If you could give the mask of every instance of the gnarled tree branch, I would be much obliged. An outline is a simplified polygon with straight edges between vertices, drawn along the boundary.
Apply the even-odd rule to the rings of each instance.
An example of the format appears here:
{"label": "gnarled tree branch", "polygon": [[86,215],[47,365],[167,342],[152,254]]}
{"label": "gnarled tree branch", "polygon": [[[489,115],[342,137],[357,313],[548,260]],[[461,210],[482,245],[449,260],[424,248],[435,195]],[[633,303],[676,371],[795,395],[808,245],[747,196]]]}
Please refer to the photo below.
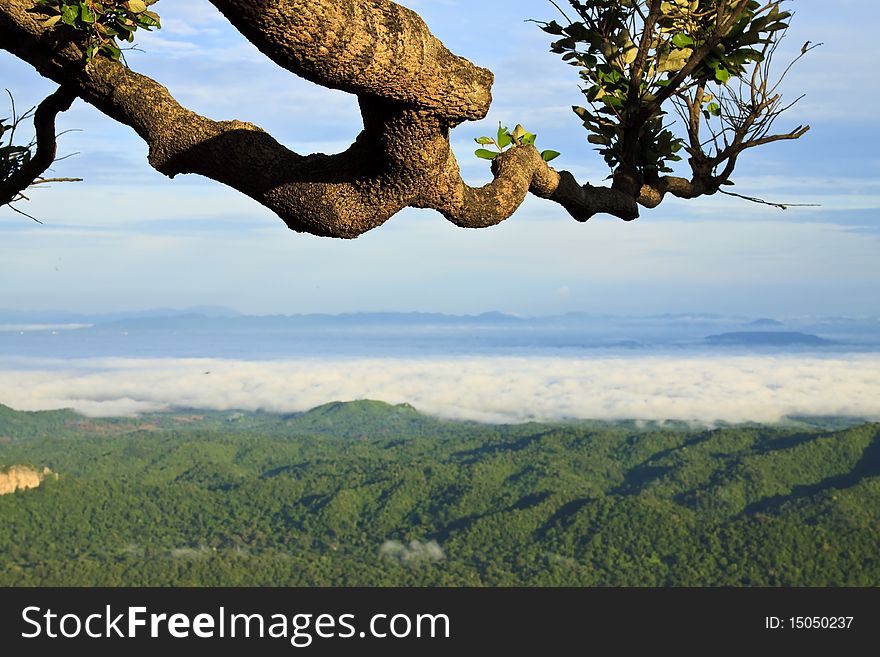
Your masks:
{"label": "gnarled tree branch", "polygon": [[486,115],[491,101],[492,73],[450,52],[428,29],[421,17],[411,10],[386,0],[269,0],[210,0],[242,34],[278,65],[320,85],[360,95],[369,94],[428,110],[453,125],[465,120],[481,119]]}
{"label": "gnarled tree branch", "polygon": [[35,150],[30,160],[5,180],[0,181],[0,206],[9,204],[20,198],[22,192],[33,184],[41,182],[41,177],[55,160],[57,150],[55,121],[58,114],[69,109],[76,96],[69,88],[62,86],[39,104],[34,114]]}
{"label": "gnarled tree branch", "polygon": [[492,73],[450,52],[434,37],[417,14],[388,0],[210,0],[249,41],[280,66],[313,82],[357,95],[365,128],[347,150],[335,155],[298,155],[257,126],[237,120],[215,121],[182,106],[160,83],[99,55],[85,65],[83,36],[68,27],[49,28],[31,0],[0,0],[0,46],[19,58],[115,120],[131,127],[149,146],[149,164],[167,176],[197,173],[243,192],[276,213],[293,230],[349,239],[377,227],[406,206],[436,209],[456,225],[475,228],[494,225],[511,216],[529,192],[561,204],[578,222],[603,212],[628,220],[638,217],[638,203],[652,208],[668,193],[688,197],[716,191],[699,175],[691,181],[671,177],[647,182],[638,190],[615,184],[616,189],[579,185],[570,173],[551,169],[532,146],[517,146],[493,162],[493,182],[475,189],[463,181],[449,142],[449,130],[463,121],[484,118],[491,102]]}

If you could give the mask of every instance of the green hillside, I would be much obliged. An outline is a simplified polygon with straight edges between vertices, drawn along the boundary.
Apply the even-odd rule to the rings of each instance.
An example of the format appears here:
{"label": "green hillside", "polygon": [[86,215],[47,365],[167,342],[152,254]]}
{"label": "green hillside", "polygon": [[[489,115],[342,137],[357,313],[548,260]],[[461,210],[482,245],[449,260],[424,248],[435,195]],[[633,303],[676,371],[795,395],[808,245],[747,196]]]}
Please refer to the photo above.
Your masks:
{"label": "green hillside", "polygon": [[880,585],[880,424],[866,424],[833,431],[806,427],[728,427],[711,430],[574,423],[494,426],[432,419],[407,406],[364,401],[328,404],[299,415],[193,412],[91,421],[67,411],[33,415],[0,407],[0,466],[28,463],[60,474],[37,488],[0,497],[0,585],[785,585]]}

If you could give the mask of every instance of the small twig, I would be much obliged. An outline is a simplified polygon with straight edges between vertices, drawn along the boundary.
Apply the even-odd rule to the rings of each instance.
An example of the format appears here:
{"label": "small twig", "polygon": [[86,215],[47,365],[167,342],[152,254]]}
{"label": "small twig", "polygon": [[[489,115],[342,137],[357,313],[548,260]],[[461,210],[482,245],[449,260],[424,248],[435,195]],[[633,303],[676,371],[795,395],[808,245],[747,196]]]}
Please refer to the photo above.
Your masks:
{"label": "small twig", "polygon": [[791,207],[822,207],[818,204],[788,203],[779,203],[767,201],[763,199],[758,198],[727,191],[723,189],[719,189],[718,191],[723,194],[735,197],[752,202],[767,205],[781,209],[786,210]]}
{"label": "small twig", "polygon": [[53,163],[56,163],[72,157],[76,156],[80,154],[79,152],[72,152],[60,157],[56,158]]}
{"label": "small twig", "polygon": [[31,219],[37,223],[42,225],[44,223],[32,215],[22,211],[15,207],[10,203],[5,206],[19,214]]}
{"label": "small twig", "polygon": [[565,13],[554,0],[549,0],[552,5],[556,8],[569,23],[571,26],[572,22]]}
{"label": "small twig", "polygon": [[39,178],[31,183],[31,187],[32,186],[43,184],[59,182],[81,182],[84,180],[81,178],[65,177],[57,177],[55,178]]}

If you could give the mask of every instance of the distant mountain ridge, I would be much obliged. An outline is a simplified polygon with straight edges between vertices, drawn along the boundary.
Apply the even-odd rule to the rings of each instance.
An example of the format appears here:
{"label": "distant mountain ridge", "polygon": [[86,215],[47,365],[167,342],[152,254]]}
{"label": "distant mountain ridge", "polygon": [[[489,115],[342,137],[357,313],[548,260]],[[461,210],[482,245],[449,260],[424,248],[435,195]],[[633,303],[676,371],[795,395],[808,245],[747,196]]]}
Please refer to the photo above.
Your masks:
{"label": "distant mountain ridge", "polygon": [[44,310],[26,311],[0,308],[0,323],[85,323],[100,324],[128,320],[171,319],[185,317],[202,317],[210,319],[226,319],[316,321],[337,320],[343,322],[391,322],[408,323],[437,322],[441,323],[466,321],[511,323],[532,322],[573,322],[578,323],[589,322],[629,324],[642,322],[687,325],[725,323],[734,326],[774,329],[795,324],[840,324],[867,323],[880,326],[880,317],[870,316],[859,317],[847,316],[796,317],[781,321],[773,318],[709,313],[612,314],[600,312],[574,311],[559,313],[528,315],[492,310],[475,313],[464,313],[429,311],[357,311],[332,313],[312,312],[265,313],[261,314],[246,313],[224,306],[206,304],[180,308],[157,308],[133,311],[81,312],[58,310]]}
{"label": "distant mountain ridge", "polygon": [[739,346],[795,346],[799,345],[810,346],[823,346],[835,344],[833,342],[815,335],[789,331],[740,331],[707,336],[705,340],[712,345]]}
{"label": "distant mountain ridge", "polygon": [[681,349],[696,349],[701,352],[752,349],[763,352],[819,348],[841,352],[880,352],[880,319],[865,318],[787,319],[782,327],[774,320],[704,315],[609,316],[581,313],[528,317],[494,311],[471,315],[383,312],[332,314],[252,315],[208,315],[199,313],[151,314],[96,319],[79,325],[38,322],[0,322],[0,358],[95,359],[110,357],[131,358],[217,358],[238,360],[279,361],[288,359],[353,357],[358,358],[446,358],[462,356],[556,356],[564,354],[577,358],[608,352],[638,355],[654,348],[668,355],[682,353]]}
{"label": "distant mountain ridge", "polygon": [[25,311],[5,309],[0,309],[0,323],[33,324],[66,324],[71,323],[80,324],[84,323],[91,324],[118,321],[128,319],[165,317],[169,318],[192,315],[196,315],[212,318],[239,317],[243,314],[228,307],[213,305],[198,305],[182,309],[166,308],[159,308],[136,311],[122,311],[102,313],[93,313],[52,310]]}
{"label": "distant mountain ridge", "polygon": [[247,330],[262,329],[307,328],[319,326],[334,326],[339,327],[362,326],[458,325],[463,324],[488,325],[499,324],[517,324],[527,320],[519,317],[498,312],[489,312],[476,315],[455,315],[415,312],[409,313],[374,312],[368,313],[316,314],[211,316],[195,313],[120,318],[96,323],[95,329],[128,329],[155,330],[182,329]]}
{"label": "distant mountain ridge", "polygon": [[[211,410],[184,408],[142,414],[134,417],[113,417],[89,418],[69,409],[42,411],[22,411],[0,404],[0,445],[37,437],[49,437],[63,432],[78,435],[117,435],[173,429],[178,431],[212,429],[259,430],[272,435],[281,434],[315,435],[351,439],[421,437],[443,437],[470,428],[476,431],[505,427],[512,429],[529,425],[537,427],[558,427],[581,426],[602,429],[617,428],[638,433],[654,430],[693,430],[693,424],[679,421],[593,420],[586,419],[539,422],[525,421],[506,424],[489,424],[468,420],[445,419],[423,413],[408,403],[392,404],[375,400],[362,399],[351,401],[333,401],[301,412],[284,414],[261,411]],[[826,417],[798,416],[789,418],[775,426],[799,426],[814,429],[841,429],[870,422],[867,418],[830,416]],[[718,423],[718,426],[763,426],[756,423]]]}

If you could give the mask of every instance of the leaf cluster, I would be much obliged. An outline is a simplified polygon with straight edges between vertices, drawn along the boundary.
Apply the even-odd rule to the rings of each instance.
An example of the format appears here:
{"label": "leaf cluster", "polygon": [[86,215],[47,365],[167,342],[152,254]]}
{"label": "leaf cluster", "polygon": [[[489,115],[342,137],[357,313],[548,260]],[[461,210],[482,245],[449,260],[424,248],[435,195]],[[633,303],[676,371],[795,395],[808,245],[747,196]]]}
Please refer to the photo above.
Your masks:
{"label": "leaf cluster", "polygon": [[36,5],[50,17],[43,24],[47,27],[66,25],[86,35],[85,57],[88,62],[96,55],[101,55],[118,62],[123,52],[118,42],[133,43],[135,31],[139,28],[149,30],[161,28],[159,15],[149,10],[148,5],[153,3],[142,0],[37,0]]}
{"label": "leaf cluster", "polygon": [[[499,127],[495,138],[484,136],[474,139],[481,146],[495,145],[497,151],[480,148],[475,151],[475,155],[482,159],[493,160],[510,147],[516,147],[530,145],[534,145],[536,138],[535,134],[527,131],[521,124],[517,124],[512,133],[499,122]],[[543,160],[548,163],[561,154],[554,150],[545,150],[540,153]]]}
{"label": "leaf cluster", "polygon": [[7,181],[31,161],[36,143],[34,138],[26,145],[15,144],[15,133],[19,124],[33,115],[33,108],[21,116],[14,116],[0,119],[0,183]]}
{"label": "leaf cluster", "polygon": [[[666,122],[665,102],[696,87],[712,84],[723,88],[733,80],[747,78],[750,65],[759,63],[765,58],[766,46],[783,35],[790,13],[779,10],[781,1],[762,3],[752,0],[569,0],[576,17],[573,21],[560,9],[568,25],[556,21],[538,22],[542,30],[558,38],[551,43],[551,51],[560,55],[564,61],[579,68],[587,105],[572,107],[589,133],[588,142],[595,144],[613,172],[624,166],[649,178],[660,172],[672,172],[669,163],[681,160],[679,153],[686,144]],[[720,116],[721,107],[711,94],[701,94],[705,118]]]}

